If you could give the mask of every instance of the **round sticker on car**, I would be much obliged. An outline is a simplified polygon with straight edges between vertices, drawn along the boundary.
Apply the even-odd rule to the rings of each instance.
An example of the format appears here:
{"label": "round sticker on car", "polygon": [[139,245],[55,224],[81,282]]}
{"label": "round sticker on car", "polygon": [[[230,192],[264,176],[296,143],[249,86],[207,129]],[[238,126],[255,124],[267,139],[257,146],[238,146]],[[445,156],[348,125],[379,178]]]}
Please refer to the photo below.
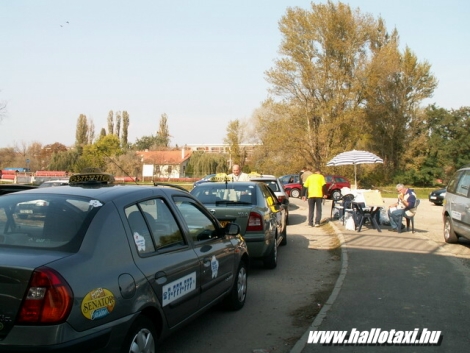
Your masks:
{"label": "round sticker on car", "polygon": [[81,306],[81,311],[84,316],[90,320],[94,320],[102,318],[108,315],[113,311],[115,304],[115,298],[113,294],[109,290],[102,288],[98,288],[93,290],[86,294],[82,301]]}

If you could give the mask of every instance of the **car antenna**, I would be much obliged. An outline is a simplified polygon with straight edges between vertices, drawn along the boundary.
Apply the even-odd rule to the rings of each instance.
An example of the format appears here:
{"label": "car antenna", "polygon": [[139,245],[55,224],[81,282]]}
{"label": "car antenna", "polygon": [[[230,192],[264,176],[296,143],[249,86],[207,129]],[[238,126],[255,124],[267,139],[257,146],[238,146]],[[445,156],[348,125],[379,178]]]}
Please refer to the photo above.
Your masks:
{"label": "car antenna", "polygon": [[132,179],[136,185],[138,185],[137,181],[137,177],[135,178],[134,178],[131,176],[118,164],[104,151],[98,147],[97,146],[98,151],[102,153],[114,164],[128,177]]}

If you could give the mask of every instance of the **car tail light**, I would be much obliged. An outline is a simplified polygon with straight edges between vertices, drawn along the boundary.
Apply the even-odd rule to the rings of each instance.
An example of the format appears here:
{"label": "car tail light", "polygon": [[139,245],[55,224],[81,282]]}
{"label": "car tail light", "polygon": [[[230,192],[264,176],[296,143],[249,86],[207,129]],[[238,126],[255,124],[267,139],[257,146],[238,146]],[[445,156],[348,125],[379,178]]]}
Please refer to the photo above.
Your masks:
{"label": "car tail light", "polygon": [[283,204],[285,199],[286,199],[285,196],[278,196],[277,198],[280,203]]}
{"label": "car tail light", "polygon": [[67,282],[55,271],[46,267],[42,267],[34,271],[31,278],[30,283],[21,307],[17,322],[23,324],[55,324],[64,322],[71,310],[73,299],[73,294]]}
{"label": "car tail light", "polygon": [[246,231],[263,231],[263,220],[260,214],[254,212],[250,212],[248,223]]}

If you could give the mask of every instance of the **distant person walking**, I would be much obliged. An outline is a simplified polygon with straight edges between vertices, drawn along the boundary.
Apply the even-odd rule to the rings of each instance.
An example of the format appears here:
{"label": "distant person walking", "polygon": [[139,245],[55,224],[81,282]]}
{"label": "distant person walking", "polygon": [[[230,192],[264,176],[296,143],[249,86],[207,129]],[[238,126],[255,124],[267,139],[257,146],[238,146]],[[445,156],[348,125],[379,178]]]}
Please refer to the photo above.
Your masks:
{"label": "distant person walking", "polygon": [[311,175],[312,175],[311,167],[307,166],[302,169],[303,171],[300,175],[300,183],[303,185],[308,177]]}
{"label": "distant person walking", "polygon": [[228,176],[232,178],[232,181],[250,181],[248,174],[242,172],[239,165],[238,164],[234,164],[232,167],[232,173],[228,175]]}
{"label": "distant person walking", "polygon": [[308,200],[308,226],[313,227],[314,215],[315,213],[315,228],[320,226],[322,211],[322,204],[323,198],[326,198],[326,194],[324,192],[324,188],[326,184],[325,178],[321,173],[319,168],[315,168],[315,172],[308,176],[303,184],[302,193],[302,201]]}

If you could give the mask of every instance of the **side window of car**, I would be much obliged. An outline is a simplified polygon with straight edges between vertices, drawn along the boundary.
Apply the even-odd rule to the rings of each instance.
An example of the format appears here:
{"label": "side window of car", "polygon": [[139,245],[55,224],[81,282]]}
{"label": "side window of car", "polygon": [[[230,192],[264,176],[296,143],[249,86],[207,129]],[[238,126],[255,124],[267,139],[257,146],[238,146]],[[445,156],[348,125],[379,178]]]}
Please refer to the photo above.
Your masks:
{"label": "side window of car", "polygon": [[191,199],[183,197],[176,197],[175,202],[183,217],[188,227],[190,235],[193,241],[197,242],[215,238],[219,237],[218,236],[217,231],[218,229],[212,220],[198,208],[198,207]]}
{"label": "side window of car", "polygon": [[446,188],[448,193],[456,193],[456,188],[461,175],[462,175],[462,172],[458,171],[453,175]]}
{"label": "side window of car", "polygon": [[140,254],[144,254],[180,246],[185,245],[185,241],[174,217],[164,200],[158,198],[140,202],[136,205],[130,206],[125,210],[130,226],[132,230],[135,244]]}
{"label": "side window of car", "polygon": [[470,183],[470,171],[465,171],[464,173],[458,182],[456,189],[456,194],[466,197],[469,197]]}

